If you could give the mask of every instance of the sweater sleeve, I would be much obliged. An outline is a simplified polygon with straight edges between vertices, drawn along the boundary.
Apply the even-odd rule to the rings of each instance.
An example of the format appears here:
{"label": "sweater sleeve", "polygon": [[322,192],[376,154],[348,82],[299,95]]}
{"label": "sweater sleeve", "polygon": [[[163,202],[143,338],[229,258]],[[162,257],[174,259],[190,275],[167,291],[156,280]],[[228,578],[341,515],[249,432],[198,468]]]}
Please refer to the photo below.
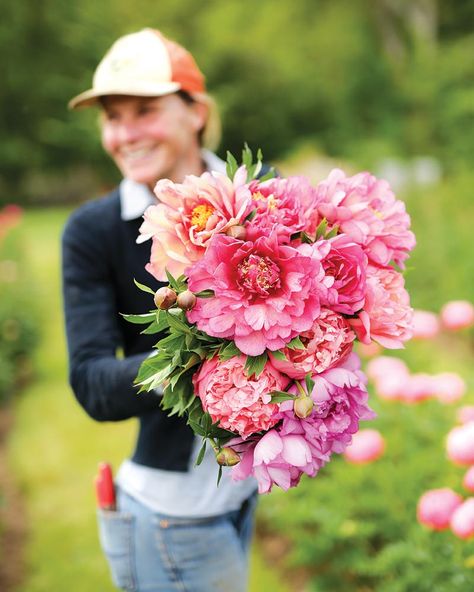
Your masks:
{"label": "sweater sleeve", "polygon": [[77,399],[90,416],[99,421],[115,421],[137,416],[158,408],[159,398],[153,393],[138,394],[132,383],[142,362],[148,354],[144,353],[120,359],[116,355],[122,344],[122,339],[118,319],[114,286],[104,244],[105,239],[92,216],[87,216],[80,210],[69,219],[64,231],[62,241],[62,262],[63,294],[69,361],[69,381]]}

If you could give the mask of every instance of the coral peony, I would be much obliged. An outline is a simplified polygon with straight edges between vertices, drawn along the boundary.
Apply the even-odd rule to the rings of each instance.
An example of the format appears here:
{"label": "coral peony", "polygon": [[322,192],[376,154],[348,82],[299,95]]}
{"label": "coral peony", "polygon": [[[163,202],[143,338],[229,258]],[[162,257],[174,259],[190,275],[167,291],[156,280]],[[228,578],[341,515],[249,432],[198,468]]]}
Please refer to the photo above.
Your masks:
{"label": "coral peony", "polygon": [[474,465],[474,422],[469,422],[461,426],[455,427],[448,433],[446,447],[448,458],[456,464],[465,465]]}
{"label": "coral peony", "polygon": [[473,464],[466,472],[463,479],[463,484],[464,488],[471,492],[474,492],[474,466]]}
{"label": "coral peony", "polygon": [[432,339],[439,333],[440,327],[440,323],[437,315],[431,312],[422,310],[414,310],[413,317],[413,338],[420,339]]}
{"label": "coral peony", "polygon": [[448,372],[432,375],[433,389],[433,393],[440,402],[447,404],[455,403],[456,402],[463,397],[466,391],[466,384],[462,377],[455,373]]}
{"label": "coral peony", "polygon": [[258,378],[247,376],[244,370],[246,359],[244,355],[220,362],[217,357],[205,361],[193,378],[193,382],[196,394],[200,397],[204,411],[208,411],[214,422],[219,421],[221,427],[239,433],[244,439],[254,433],[271,428],[278,420],[276,414],[278,406],[270,402],[270,392],[274,390],[282,390],[288,383],[289,379],[280,373],[268,362]]}
{"label": "coral peony", "polygon": [[429,490],[422,495],[418,502],[417,509],[417,518],[420,523],[434,530],[444,530],[449,528],[451,518],[454,512],[462,503],[462,497],[449,488],[441,488],[439,489]]}
{"label": "coral peony", "polygon": [[344,456],[348,462],[355,464],[363,464],[373,462],[383,455],[385,448],[385,442],[379,431],[374,429],[364,429],[357,432],[353,435],[351,444],[344,450]]}
{"label": "coral peony", "polygon": [[295,247],[279,244],[277,235],[244,242],[225,235],[215,235],[212,240],[203,259],[187,270],[189,287],[194,293],[208,288],[215,293],[212,298],[198,298],[196,305],[187,315],[188,320],[209,335],[222,338],[233,339],[240,351],[253,357],[262,354],[266,348],[272,351],[282,348],[294,337],[305,331],[310,330],[320,313],[320,301],[327,291],[325,274],[320,262],[320,253],[313,245],[305,244]]}
{"label": "coral peony", "polygon": [[318,203],[317,207],[321,217],[325,217],[332,226],[336,226],[353,240],[363,246],[370,260],[377,265],[387,266],[392,260],[401,267],[409,252],[415,245],[415,237],[409,229],[410,221],[403,202],[396,200],[387,182],[376,178],[368,173],[360,173],[352,177],[346,177],[343,171],[334,168],[326,180],[317,185]]}
{"label": "coral peony", "polygon": [[409,302],[409,297],[404,287],[404,280],[401,274],[392,269],[377,268],[369,266],[367,272],[367,293],[363,311],[359,314],[359,318],[351,319],[351,323],[359,339],[364,343],[369,343],[372,338],[384,347],[391,349],[403,347],[403,342],[411,338],[412,332],[412,309]]}
{"label": "coral peony", "polygon": [[231,227],[242,222],[250,211],[252,204],[250,192],[245,182],[247,173],[244,166],[237,171],[233,182],[225,175],[215,172],[211,173],[207,172],[199,177],[191,175],[187,176],[182,184],[173,183],[166,179],[159,180],[154,190],[160,203],[149,207],[144,214],[144,221],[140,228],[140,235],[136,242],[141,242],[153,238],[150,261],[145,268],[159,280],[166,281],[165,267],[175,276],[179,276],[190,263],[197,261],[201,258],[212,236],[217,233],[224,233]]}
{"label": "coral peony", "polygon": [[286,348],[282,350],[287,359],[283,360],[276,358],[270,354],[274,367],[292,378],[303,378],[308,373],[313,374],[322,372],[342,360],[350,353],[355,335],[346,319],[341,315],[326,308],[322,308],[320,315],[314,322],[312,327],[298,336],[305,346],[305,349],[294,349]]}
{"label": "coral peony", "polygon": [[458,506],[451,516],[450,525],[452,532],[458,537],[466,540],[474,537],[474,498],[472,497],[466,499],[462,504]]}
{"label": "coral peony", "polygon": [[440,313],[442,323],[445,328],[452,330],[456,330],[466,328],[472,326],[474,322],[474,307],[472,303],[468,301],[458,300],[460,301],[450,301],[443,306]]}

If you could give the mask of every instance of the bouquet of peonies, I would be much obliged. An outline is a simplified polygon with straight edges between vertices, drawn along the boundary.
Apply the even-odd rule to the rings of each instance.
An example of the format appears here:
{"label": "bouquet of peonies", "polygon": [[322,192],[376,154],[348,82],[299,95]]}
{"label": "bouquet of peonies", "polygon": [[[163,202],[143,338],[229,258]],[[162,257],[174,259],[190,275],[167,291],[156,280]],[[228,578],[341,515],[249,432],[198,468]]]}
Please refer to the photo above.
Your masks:
{"label": "bouquet of peonies", "polygon": [[387,182],[364,172],[349,178],[338,168],[314,188],[304,177],[257,177],[261,171],[261,153],[254,164],[251,152],[245,148],[242,167],[229,154],[226,175],[213,172],[187,177],[181,185],[161,179],[155,189],[159,202],[146,210],[138,241],[153,240],[147,271],[168,284],[156,292],[138,283],[138,287],[153,294],[156,309],[145,315],[125,315],[131,322],[149,324],[144,332],[160,334],[155,351],[141,366],[136,382],[143,391],[165,385],[162,406],[172,414],[185,415],[193,431],[204,439],[198,464],[210,442],[222,471],[222,465],[232,466],[232,477],[236,480],[255,475],[261,494],[270,491],[274,483],[285,490],[298,484],[303,473],[314,477],[335,451],[341,454],[359,428],[359,421],[375,417],[367,402],[366,378],[353,348],[356,339],[368,345],[373,339],[386,348],[400,348],[411,335],[412,310],[400,270],[416,242],[403,203],[395,198]]}

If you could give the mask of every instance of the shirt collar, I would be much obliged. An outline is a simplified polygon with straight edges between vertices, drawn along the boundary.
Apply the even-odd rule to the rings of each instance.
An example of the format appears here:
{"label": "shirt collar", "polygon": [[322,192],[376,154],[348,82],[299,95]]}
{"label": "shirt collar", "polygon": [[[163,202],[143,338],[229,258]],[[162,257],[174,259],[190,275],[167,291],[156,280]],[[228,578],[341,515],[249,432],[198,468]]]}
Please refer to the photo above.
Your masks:
{"label": "shirt collar", "polygon": [[[157,198],[146,185],[140,184],[128,178],[124,178],[121,182],[119,187],[120,191],[121,217],[123,221],[130,221],[141,217],[149,206],[157,203]],[[215,171],[221,173],[225,173],[226,167],[226,163],[215,154],[207,150],[203,149],[201,153],[208,171]]]}

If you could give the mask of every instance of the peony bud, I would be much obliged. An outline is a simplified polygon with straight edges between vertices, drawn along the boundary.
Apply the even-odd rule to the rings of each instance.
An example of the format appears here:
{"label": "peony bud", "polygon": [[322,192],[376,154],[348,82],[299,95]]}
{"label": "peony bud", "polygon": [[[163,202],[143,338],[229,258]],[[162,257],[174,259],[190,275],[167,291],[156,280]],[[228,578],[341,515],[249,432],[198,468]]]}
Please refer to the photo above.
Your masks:
{"label": "peony bud", "polygon": [[295,415],[301,419],[304,419],[311,415],[314,405],[312,398],[308,396],[299,396],[294,402],[294,411]]}
{"label": "peony bud", "polygon": [[421,497],[418,502],[417,509],[417,518],[420,523],[434,530],[444,530],[449,527],[451,518],[456,509],[462,504],[463,499],[459,494],[448,488],[442,488],[427,491]]}
{"label": "peony bud", "polygon": [[154,300],[156,307],[160,309],[165,310],[169,309],[176,302],[177,296],[175,291],[168,287],[160,287],[156,292],[154,296]]}
{"label": "peony bud", "polygon": [[231,227],[227,230],[226,234],[231,237],[240,240],[244,240],[246,239],[246,235],[247,233],[245,227],[240,225],[235,225]]}
{"label": "peony bud", "polygon": [[466,540],[474,537],[474,497],[467,498],[461,505],[460,504],[452,514],[450,523],[451,529],[456,536]]}
{"label": "peony bud", "polygon": [[186,311],[190,310],[195,306],[197,298],[194,293],[189,290],[185,290],[184,292],[180,293],[177,297],[177,304],[179,308]]}
{"label": "peony bud", "polygon": [[223,447],[216,455],[216,460],[219,465],[224,466],[233,466],[237,465],[240,461],[240,457],[238,453],[234,449],[230,447]]}
{"label": "peony bud", "polygon": [[344,455],[347,461],[354,464],[362,464],[369,463],[376,460],[382,456],[385,450],[385,442],[379,431],[374,429],[362,429],[353,435],[351,444],[347,446],[344,452]]}
{"label": "peony bud", "polygon": [[469,491],[474,492],[474,465],[472,465],[465,474],[463,480],[463,487]]}
{"label": "peony bud", "polygon": [[474,464],[474,422],[470,422],[453,428],[448,435],[446,445],[447,455],[450,460],[455,463],[461,465],[469,466]]}
{"label": "peony bud", "polygon": [[460,301],[450,301],[443,306],[440,313],[442,322],[445,328],[452,330],[456,330],[466,328],[472,326],[474,323],[474,307],[472,303],[468,301],[458,300]]}

